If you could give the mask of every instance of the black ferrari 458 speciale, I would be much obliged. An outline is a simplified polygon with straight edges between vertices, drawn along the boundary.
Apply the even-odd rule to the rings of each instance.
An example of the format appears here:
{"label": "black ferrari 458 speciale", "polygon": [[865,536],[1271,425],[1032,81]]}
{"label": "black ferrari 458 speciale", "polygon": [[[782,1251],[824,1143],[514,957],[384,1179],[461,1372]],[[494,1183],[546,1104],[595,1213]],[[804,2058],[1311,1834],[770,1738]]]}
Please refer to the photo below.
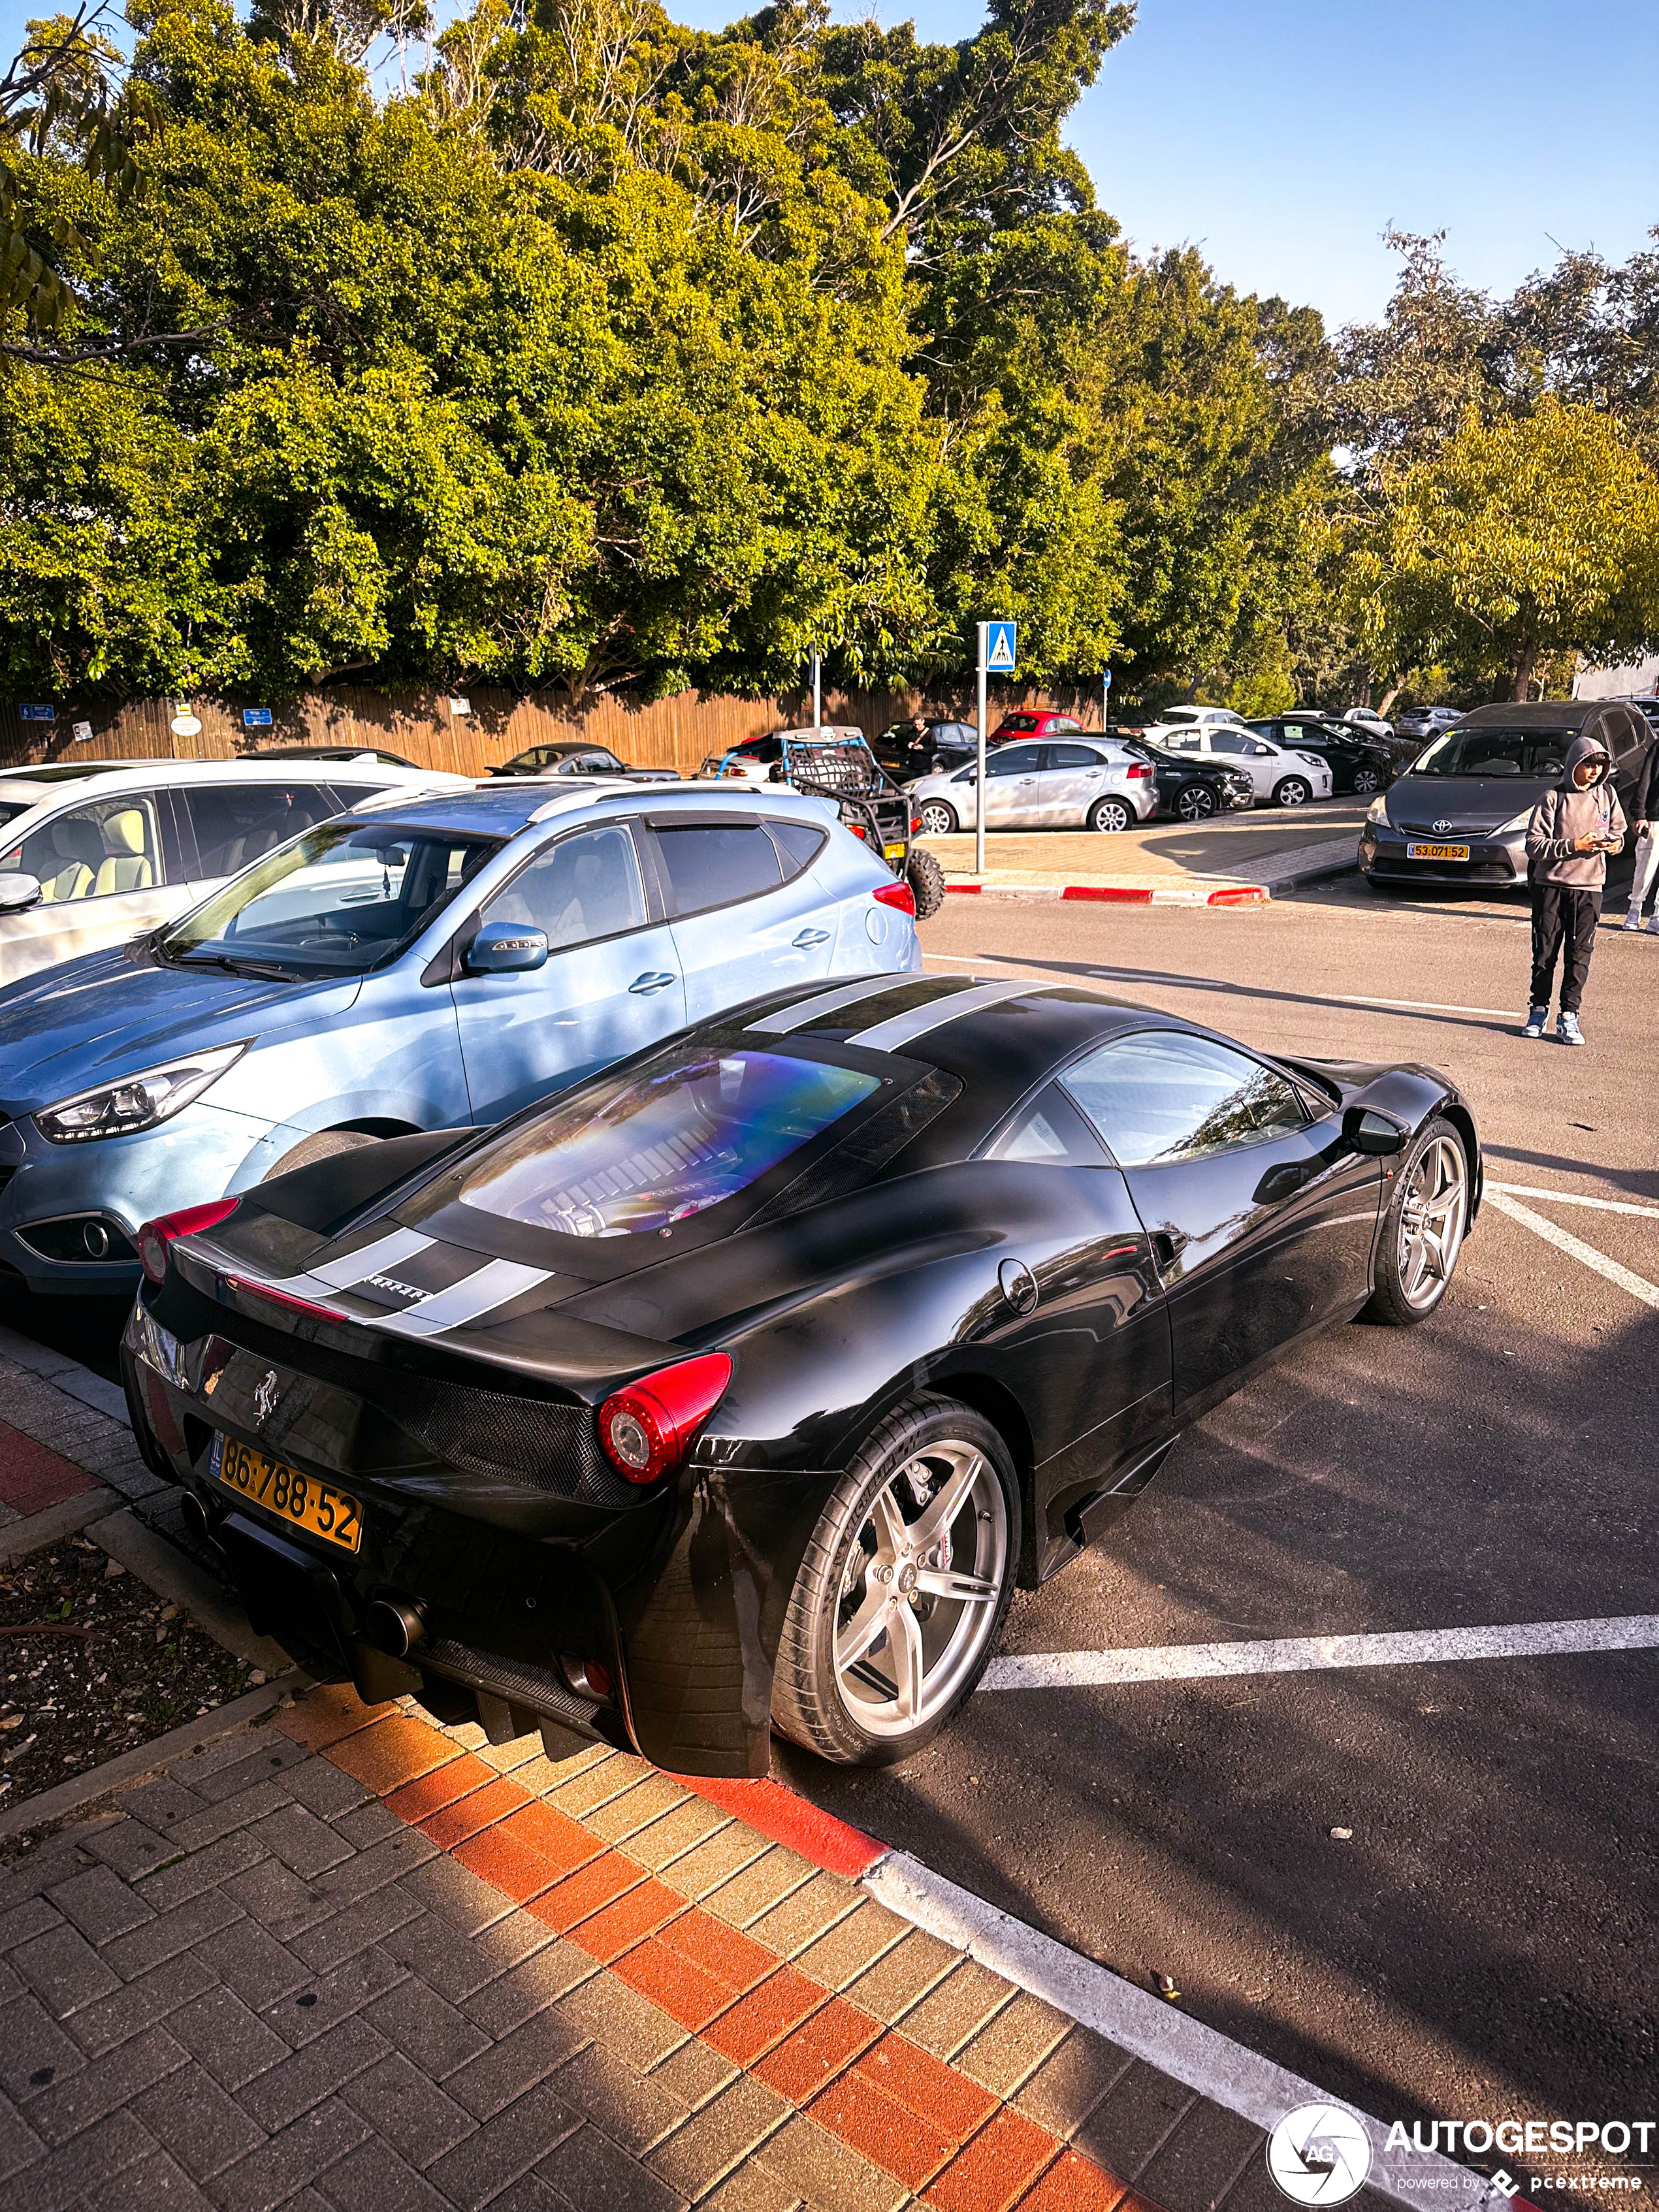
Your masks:
{"label": "black ferrari 458 speciale", "polygon": [[123,1347],[135,1431],[265,1629],[313,1672],[377,1698],[410,1693],[444,1720],[478,1717],[493,1741],[541,1727],[550,1750],[598,1736],[688,1774],[763,1774],[772,1728],[833,1760],[887,1762],[924,1742],[967,1697],[994,1648],[1014,1583],[1035,1587],[1098,1535],[1145,1486],[1181,1431],[1306,1330],[1359,1313],[1416,1322],[1443,1297],[1481,1194],[1477,1133],[1458,1090],[1430,1069],[1274,1060],[1185,1022],[1066,984],[888,975],[781,992],[690,1030],[495,1127],[402,1137],[353,1150],[143,1231],[144,1283]]}

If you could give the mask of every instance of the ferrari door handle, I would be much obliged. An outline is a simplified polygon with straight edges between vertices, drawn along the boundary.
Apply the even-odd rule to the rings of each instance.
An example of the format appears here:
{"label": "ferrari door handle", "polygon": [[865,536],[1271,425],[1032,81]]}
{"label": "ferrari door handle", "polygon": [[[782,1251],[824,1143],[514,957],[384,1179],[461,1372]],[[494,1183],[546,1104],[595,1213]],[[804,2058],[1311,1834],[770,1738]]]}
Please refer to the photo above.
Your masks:
{"label": "ferrari door handle", "polygon": [[1170,1272],[1190,1240],[1185,1232],[1164,1231],[1153,1233],[1150,1239],[1154,1261],[1161,1275]]}
{"label": "ferrari door handle", "polygon": [[672,973],[648,972],[641,975],[629,987],[631,994],[641,995],[651,995],[672,986],[678,979]]}
{"label": "ferrari door handle", "polygon": [[791,942],[795,949],[811,949],[829,941],[830,933],[825,930],[810,927],[800,931]]}

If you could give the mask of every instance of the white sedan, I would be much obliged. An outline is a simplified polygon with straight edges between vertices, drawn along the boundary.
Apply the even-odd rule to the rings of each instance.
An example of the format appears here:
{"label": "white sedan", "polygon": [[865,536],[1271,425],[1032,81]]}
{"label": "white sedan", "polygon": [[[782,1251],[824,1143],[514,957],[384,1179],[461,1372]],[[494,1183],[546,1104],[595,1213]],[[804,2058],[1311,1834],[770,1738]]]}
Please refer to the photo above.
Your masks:
{"label": "white sedan", "polygon": [[1216,707],[1182,706],[1169,708],[1160,720],[1146,727],[1142,734],[1152,743],[1167,744],[1176,732],[1206,732],[1219,729],[1238,729],[1244,726],[1243,718],[1233,709]]}
{"label": "white sedan", "polygon": [[1289,807],[1329,797],[1334,788],[1330,767],[1315,754],[1280,745],[1242,726],[1222,724],[1200,728],[1178,727],[1165,730],[1159,741],[1168,750],[1243,769],[1250,778],[1256,799]]}
{"label": "white sedan", "polygon": [[[987,755],[987,827],[997,830],[1082,825],[1100,831],[1124,830],[1152,814],[1158,802],[1151,766],[1123,748],[1100,739],[1003,744]],[[973,765],[924,777],[905,787],[923,834],[936,836],[973,828],[976,824],[977,769]]]}

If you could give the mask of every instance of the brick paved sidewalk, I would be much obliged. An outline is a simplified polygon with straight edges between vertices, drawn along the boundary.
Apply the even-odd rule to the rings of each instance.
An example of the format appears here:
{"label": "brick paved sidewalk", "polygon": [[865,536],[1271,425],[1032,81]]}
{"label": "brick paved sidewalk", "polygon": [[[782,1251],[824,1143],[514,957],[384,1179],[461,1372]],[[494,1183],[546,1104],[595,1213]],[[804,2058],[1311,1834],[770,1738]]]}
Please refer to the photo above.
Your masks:
{"label": "brick paved sidewalk", "polygon": [[313,2211],[664,2212],[694,2203],[725,2212],[892,2212],[913,2202],[950,2212],[1151,2212],[1146,2199],[1179,2212],[1262,2212],[1272,2196],[1255,2130],[896,1917],[860,1891],[637,1759],[598,1749],[552,1766],[532,1736],[505,1747],[330,1689],[288,1709],[277,1724],[214,1744],[0,1874],[0,2182],[25,2212],[88,2205]]}

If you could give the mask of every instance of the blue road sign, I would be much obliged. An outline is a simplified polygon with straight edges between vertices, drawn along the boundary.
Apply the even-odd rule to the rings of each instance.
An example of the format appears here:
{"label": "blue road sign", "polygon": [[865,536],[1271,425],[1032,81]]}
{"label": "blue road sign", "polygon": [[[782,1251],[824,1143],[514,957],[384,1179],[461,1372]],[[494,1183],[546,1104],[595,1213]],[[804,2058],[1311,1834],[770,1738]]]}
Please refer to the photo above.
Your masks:
{"label": "blue road sign", "polygon": [[266,708],[247,708],[243,710],[242,718],[245,728],[269,728],[272,722],[272,711]]}
{"label": "blue road sign", "polygon": [[1017,665],[1017,623],[1011,621],[993,621],[987,625],[987,648],[986,666],[989,672],[1012,673]]}
{"label": "blue road sign", "polygon": [[20,703],[18,711],[21,720],[26,722],[52,722],[55,718],[55,708],[51,703]]}
{"label": "blue road sign", "polygon": [[1109,690],[1112,682],[1112,670],[1108,667],[1103,670],[1102,676],[1103,687]]}

